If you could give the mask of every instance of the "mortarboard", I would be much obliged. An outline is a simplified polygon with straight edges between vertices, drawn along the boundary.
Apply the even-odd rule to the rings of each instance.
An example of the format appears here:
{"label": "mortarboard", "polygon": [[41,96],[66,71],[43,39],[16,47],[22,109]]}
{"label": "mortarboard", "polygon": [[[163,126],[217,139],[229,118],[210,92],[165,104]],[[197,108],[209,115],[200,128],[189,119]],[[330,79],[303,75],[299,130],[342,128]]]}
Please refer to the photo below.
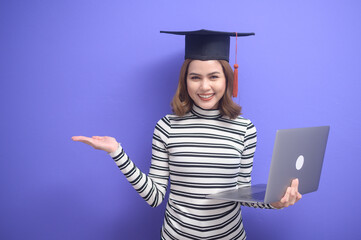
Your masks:
{"label": "mortarboard", "polygon": [[[159,31],[163,33],[179,35],[185,35],[185,59],[206,60],[225,60],[229,62],[230,41],[230,37],[238,37],[256,35],[253,33],[223,32],[219,31],[214,31],[202,29],[195,31]],[[236,61],[234,67],[234,74],[233,98],[237,96],[238,88],[238,71],[237,56],[237,52],[236,53]],[[236,51],[237,51],[237,42],[236,44]]]}

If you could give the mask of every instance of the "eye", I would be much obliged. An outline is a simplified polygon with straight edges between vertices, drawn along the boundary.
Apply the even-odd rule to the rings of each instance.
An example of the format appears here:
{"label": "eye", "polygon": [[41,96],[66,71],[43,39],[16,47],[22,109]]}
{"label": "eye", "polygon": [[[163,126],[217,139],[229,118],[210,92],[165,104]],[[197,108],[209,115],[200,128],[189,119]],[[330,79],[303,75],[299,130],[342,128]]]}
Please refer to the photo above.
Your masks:
{"label": "eye", "polygon": [[217,75],[212,75],[211,74],[210,79],[218,79],[220,77]]}
{"label": "eye", "polygon": [[198,76],[192,76],[191,79],[193,80],[197,80],[201,78]]}

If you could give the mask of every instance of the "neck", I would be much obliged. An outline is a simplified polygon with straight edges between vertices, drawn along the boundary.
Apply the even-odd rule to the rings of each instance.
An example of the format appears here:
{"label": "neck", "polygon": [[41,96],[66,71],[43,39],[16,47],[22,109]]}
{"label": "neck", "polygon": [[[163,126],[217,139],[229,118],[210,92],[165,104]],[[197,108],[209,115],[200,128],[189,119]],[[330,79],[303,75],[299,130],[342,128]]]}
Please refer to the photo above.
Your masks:
{"label": "neck", "polygon": [[219,110],[220,109],[204,109],[194,104],[193,104],[191,112],[195,115],[202,118],[208,118],[212,119],[214,118],[218,118],[222,116]]}

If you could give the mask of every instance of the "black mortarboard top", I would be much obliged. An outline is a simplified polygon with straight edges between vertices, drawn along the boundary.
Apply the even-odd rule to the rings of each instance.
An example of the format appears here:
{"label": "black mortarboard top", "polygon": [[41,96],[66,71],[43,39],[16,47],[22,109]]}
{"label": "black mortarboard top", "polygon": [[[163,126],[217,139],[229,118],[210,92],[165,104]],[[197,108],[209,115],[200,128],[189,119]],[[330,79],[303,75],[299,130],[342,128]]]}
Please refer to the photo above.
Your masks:
{"label": "black mortarboard top", "polygon": [[185,59],[208,60],[224,60],[229,61],[230,43],[230,36],[238,37],[254,35],[256,34],[252,33],[244,33],[228,32],[214,31],[202,29],[195,31],[159,31],[162,33],[172,34],[179,35],[185,35]]}
{"label": "black mortarboard top", "polygon": [[[256,35],[253,33],[223,32],[219,31],[214,31],[202,29],[195,31],[159,31],[163,33],[179,35],[185,35],[185,59],[204,60],[225,60],[229,62],[230,42],[230,36],[237,37]],[[237,52],[237,43],[236,46],[236,59],[234,67],[233,97],[237,97],[238,87],[238,75]]]}

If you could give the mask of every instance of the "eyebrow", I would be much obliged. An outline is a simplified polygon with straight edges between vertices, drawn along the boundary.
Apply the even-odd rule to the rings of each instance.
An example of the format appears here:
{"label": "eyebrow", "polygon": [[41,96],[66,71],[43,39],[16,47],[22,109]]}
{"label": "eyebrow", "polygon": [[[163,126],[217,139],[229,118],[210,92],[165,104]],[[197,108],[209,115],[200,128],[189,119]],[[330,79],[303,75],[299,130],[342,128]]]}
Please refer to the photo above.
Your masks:
{"label": "eyebrow", "polygon": [[[215,74],[219,74],[221,73],[217,71],[213,71],[215,72],[212,72],[206,75],[209,75],[207,76]],[[202,74],[195,73],[191,72],[193,73],[189,73],[189,75],[200,75]]]}
{"label": "eyebrow", "polygon": [[209,75],[218,74],[222,74],[220,72],[216,71],[213,72],[208,74]]}

